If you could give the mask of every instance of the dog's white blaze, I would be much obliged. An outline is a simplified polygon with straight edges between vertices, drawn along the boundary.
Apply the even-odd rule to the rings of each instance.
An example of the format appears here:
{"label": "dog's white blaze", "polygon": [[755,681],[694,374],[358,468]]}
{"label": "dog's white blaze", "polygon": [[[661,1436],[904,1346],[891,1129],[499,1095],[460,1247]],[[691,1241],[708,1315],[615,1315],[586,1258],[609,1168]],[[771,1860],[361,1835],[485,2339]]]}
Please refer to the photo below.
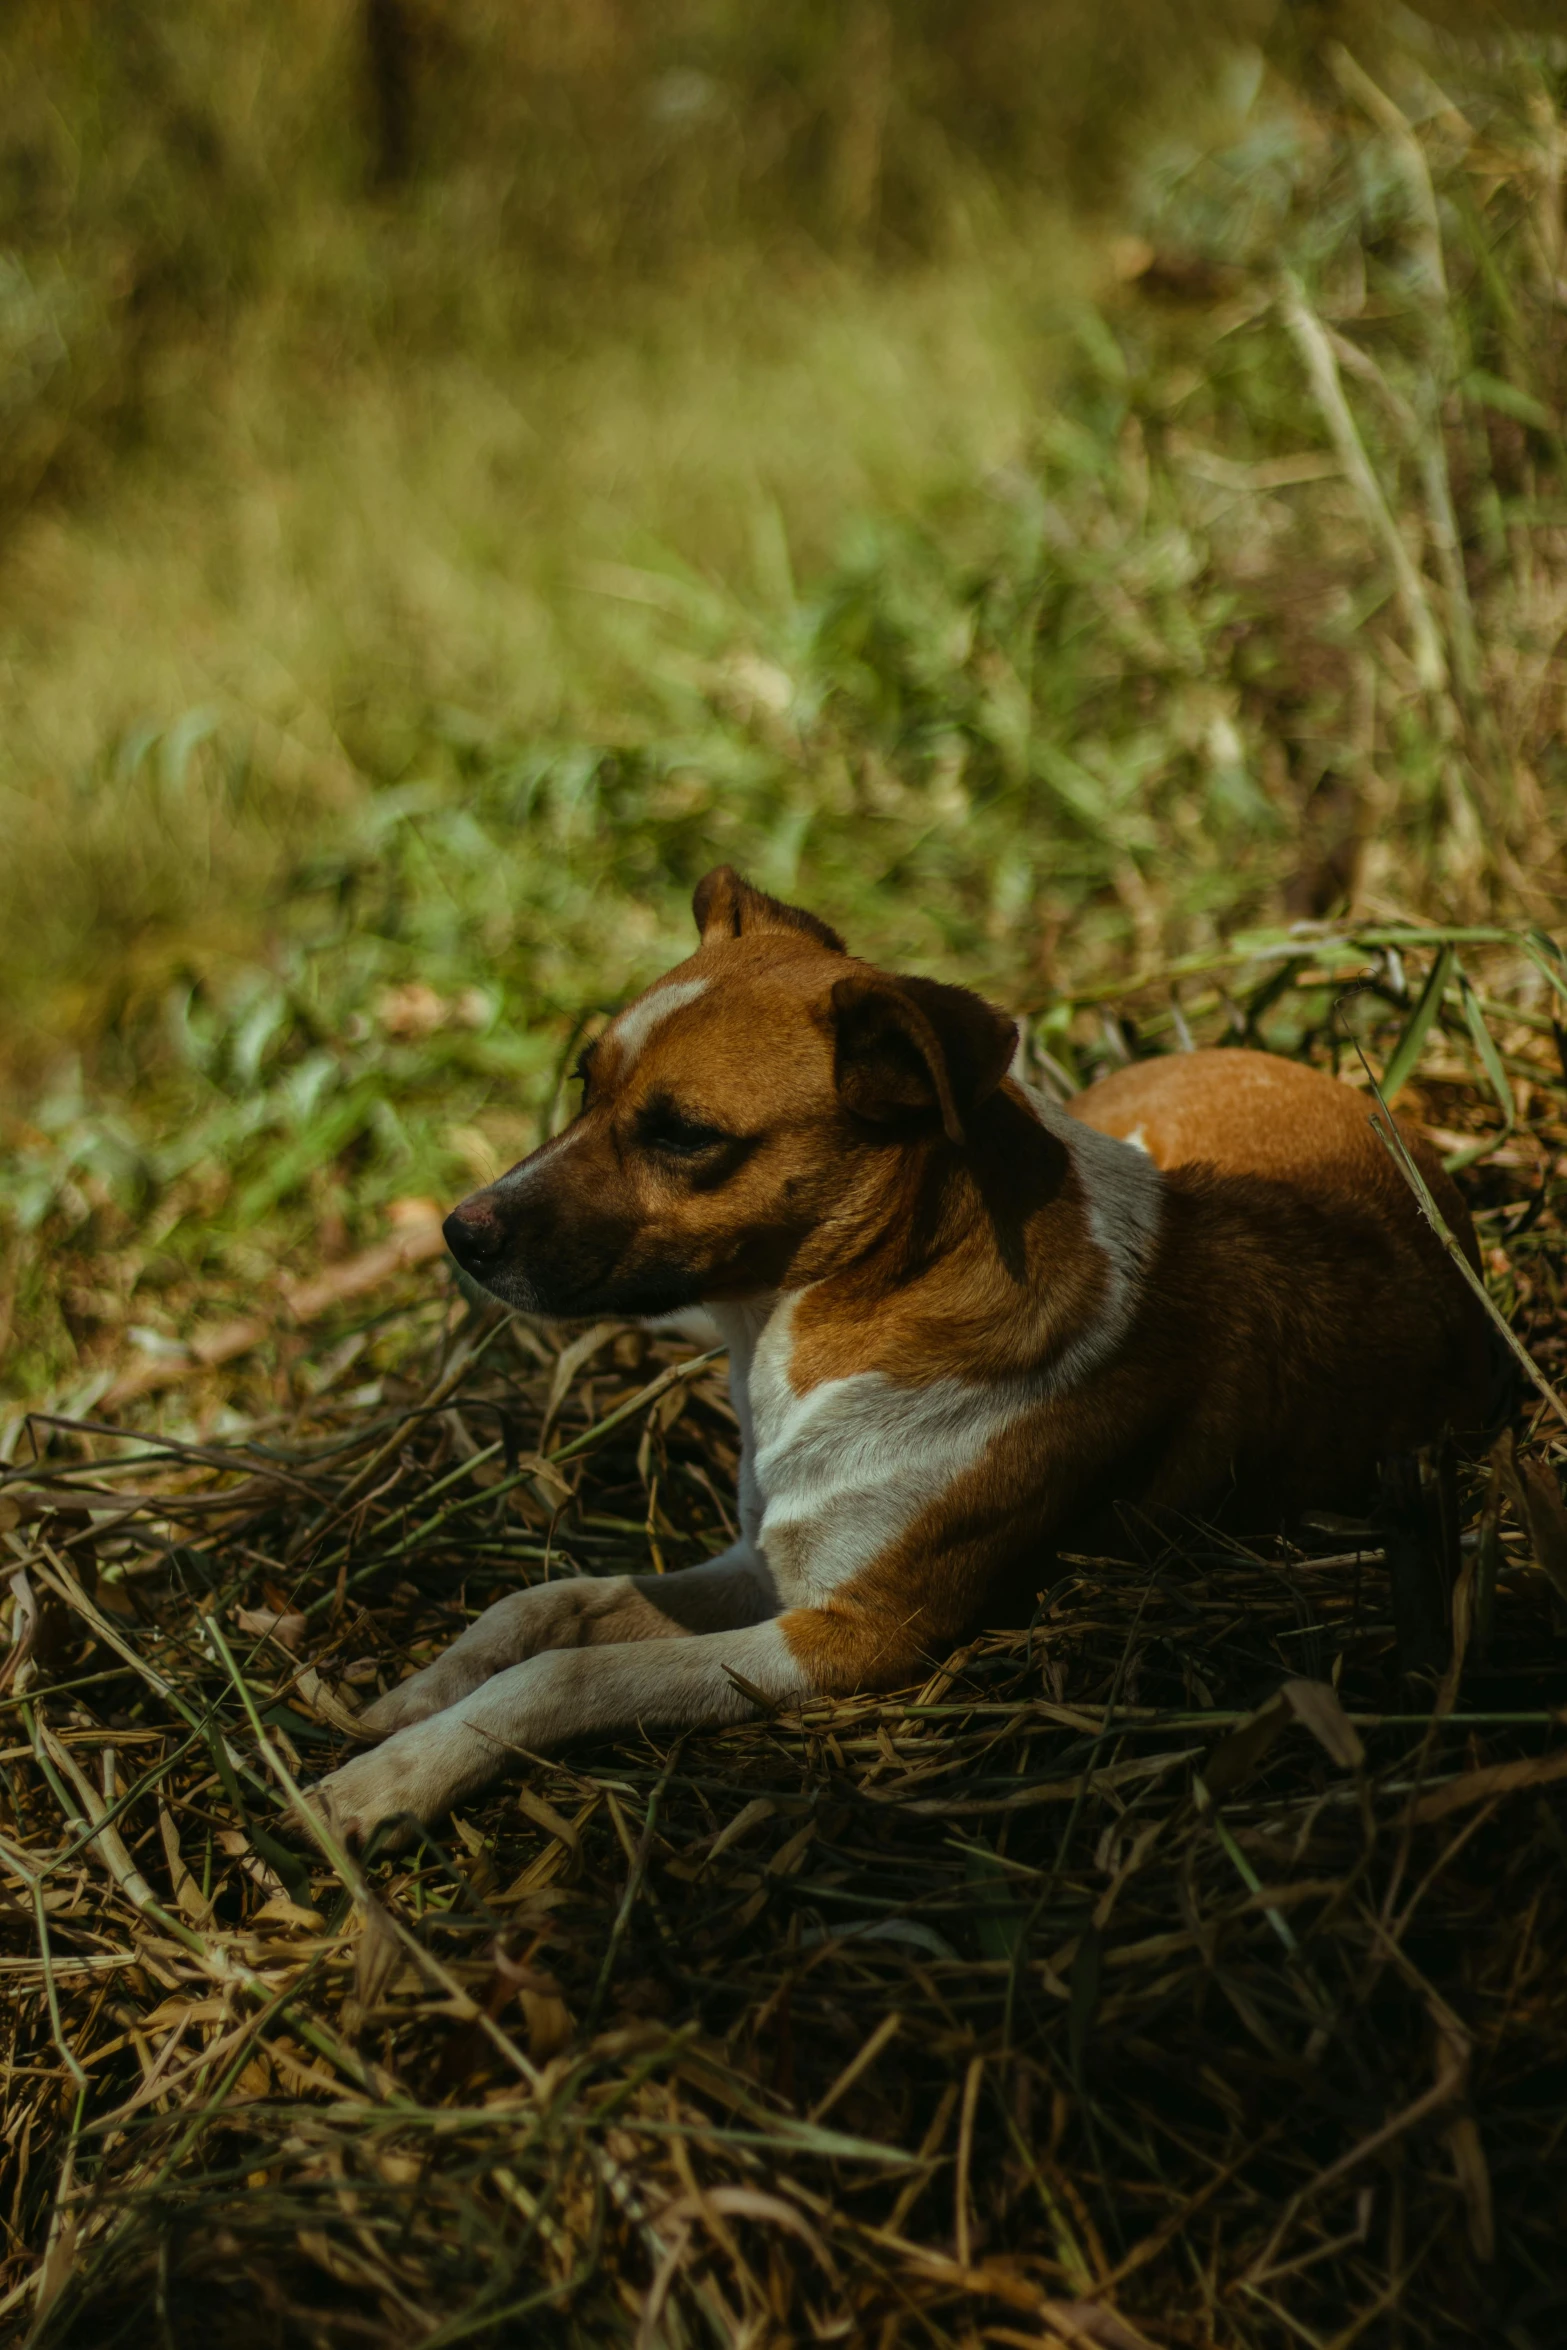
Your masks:
{"label": "dog's white blaze", "polygon": [[675,1011],[699,997],[708,989],[710,982],[706,977],[692,977],[655,988],[618,1017],[606,1035],[617,1048],[624,1069],[629,1069],[639,1055],[652,1031]]}
{"label": "dog's white blaze", "polygon": [[576,1145],[581,1136],[572,1128],[568,1127],[538,1146],[528,1158],[499,1178],[491,1188],[497,1193],[511,1195],[527,1190],[537,1179],[545,1163],[556,1158]]}

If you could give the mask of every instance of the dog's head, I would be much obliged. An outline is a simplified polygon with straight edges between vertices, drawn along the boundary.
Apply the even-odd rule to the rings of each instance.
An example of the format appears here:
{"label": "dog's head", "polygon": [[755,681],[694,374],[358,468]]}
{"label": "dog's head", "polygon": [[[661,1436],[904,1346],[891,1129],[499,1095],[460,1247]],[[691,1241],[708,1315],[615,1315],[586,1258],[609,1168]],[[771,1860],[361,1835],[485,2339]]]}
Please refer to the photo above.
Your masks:
{"label": "dog's head", "polygon": [[817,1279],[855,1260],[907,1196],[911,1162],[964,1151],[970,1122],[1004,1079],[1015,1044],[1014,1022],[964,989],[886,974],[848,956],[839,937],[813,915],[770,898],[725,866],[706,875],[694,894],[699,950],[621,1013],[580,1058],[581,1108],[566,1129],[448,1216],[444,1235],[460,1267],[506,1304],[547,1315],[656,1314]]}

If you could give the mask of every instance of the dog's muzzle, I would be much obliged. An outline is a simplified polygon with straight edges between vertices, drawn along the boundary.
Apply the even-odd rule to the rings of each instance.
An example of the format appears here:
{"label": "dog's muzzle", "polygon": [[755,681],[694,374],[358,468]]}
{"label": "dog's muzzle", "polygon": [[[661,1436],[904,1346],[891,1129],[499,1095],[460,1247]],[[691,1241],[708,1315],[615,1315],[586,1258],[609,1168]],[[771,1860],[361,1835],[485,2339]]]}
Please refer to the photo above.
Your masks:
{"label": "dog's muzzle", "polygon": [[496,1268],[506,1248],[506,1235],[501,1220],[492,1210],[474,1201],[453,1210],[445,1219],[442,1229],[446,1245],[462,1270],[481,1280]]}

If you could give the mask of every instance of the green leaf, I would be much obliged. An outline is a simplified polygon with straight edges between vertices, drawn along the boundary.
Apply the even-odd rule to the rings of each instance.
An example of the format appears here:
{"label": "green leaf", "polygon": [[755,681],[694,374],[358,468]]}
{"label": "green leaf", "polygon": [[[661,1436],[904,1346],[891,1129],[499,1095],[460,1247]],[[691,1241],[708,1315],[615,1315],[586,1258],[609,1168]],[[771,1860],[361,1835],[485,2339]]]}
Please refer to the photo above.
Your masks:
{"label": "green leaf", "polygon": [[1541,930],[1531,929],[1524,942],[1526,951],[1560,996],[1567,1001],[1567,973],[1561,948],[1555,940]]}
{"label": "green leaf", "polygon": [[1501,413],[1542,432],[1553,433],[1557,430],[1557,420],[1545,404],[1531,394],[1484,370],[1473,370],[1463,379],[1463,392],[1470,401]]}
{"label": "green leaf", "polygon": [[311,1890],[308,1869],[298,1855],[265,1831],[256,1827],[240,1789],[238,1779],[220,1733],[214,1728],[208,1730],[207,1741],[220,1781],[254,1851],[278,1877],[291,1899],[303,1908],[311,1907]]}
{"label": "green leaf", "polygon": [[252,1822],[247,1822],[246,1832],[253,1850],[279,1878],[290,1898],[301,1908],[311,1907],[311,1883],[308,1869],[300,1856]]}
{"label": "green leaf", "polygon": [[1438,1015],[1455,960],[1451,946],[1444,946],[1438,955],[1426,983],[1383,1073],[1381,1083],[1384,1098],[1390,1105],[1414,1072],[1430,1030]]}
{"label": "green leaf", "polygon": [[1098,1929],[1090,1925],[1081,1936],[1073,1959],[1069,1982],[1068,2035],[1072,2074],[1080,2084],[1089,2031],[1099,2003],[1102,1971],[1102,1938]]}
{"label": "green leaf", "polygon": [[965,1877],[975,1889],[975,1926],[980,1947],[986,1959],[1010,1961],[1014,1957],[1023,1929],[1023,1913],[1006,1888],[1006,1872],[1000,1860],[981,1843],[970,1843],[964,1847]]}
{"label": "green leaf", "polygon": [[230,1757],[220,1732],[214,1727],[208,1727],[206,1734],[207,1742],[217,1774],[226,1796],[240,1820],[246,1818],[246,1804]]}
{"label": "green leaf", "polygon": [[291,1144],[278,1152],[268,1168],[245,1188],[235,1206],[235,1220],[243,1229],[258,1221],[320,1165],[332,1159],[356,1135],[372,1113],[379,1093],[378,1085],[364,1081],[345,1096],[328,1106]]}
{"label": "green leaf", "polygon": [[1474,990],[1466,975],[1460,969],[1458,976],[1462,1002],[1471,1035],[1488,1080],[1503,1112],[1505,1131],[1511,1131],[1515,1118],[1514,1098],[1495,1043],[1490,1034]]}
{"label": "green leaf", "polygon": [[1102,782],[1051,742],[1035,741],[1031,753],[1035,769],[1059,802],[1090,834],[1102,840],[1114,840],[1113,821]]}
{"label": "green leaf", "polygon": [[263,1710],[261,1718],[267,1726],[283,1728],[296,1743],[319,1744],[332,1744],[334,1732],[310,1720],[285,1703],[279,1703]]}

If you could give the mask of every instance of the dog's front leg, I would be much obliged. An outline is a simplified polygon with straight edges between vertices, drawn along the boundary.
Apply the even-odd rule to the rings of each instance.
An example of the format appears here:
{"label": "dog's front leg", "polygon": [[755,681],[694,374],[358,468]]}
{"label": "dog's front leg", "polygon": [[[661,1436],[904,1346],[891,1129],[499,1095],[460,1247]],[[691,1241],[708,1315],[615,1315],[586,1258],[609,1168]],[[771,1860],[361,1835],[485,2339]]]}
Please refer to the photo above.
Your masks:
{"label": "dog's front leg", "polygon": [[743,1540],[710,1561],[663,1576],[576,1577],[528,1587],[492,1604],[435,1660],[377,1699],[362,1715],[362,1726],[373,1735],[388,1736],[456,1705],[496,1675],[542,1651],[655,1639],[756,1623],[775,1613],[778,1600],[764,1562]]}
{"label": "dog's front leg", "polygon": [[398,1732],[380,1747],[356,1756],[320,1784],[318,1800],[343,1833],[366,1838],[379,1824],[402,1817],[432,1822],[499,1773],[516,1750],[532,1753],[577,1736],[659,1727],[721,1726],[757,1712],[757,1702],[787,1708],[816,1695],[897,1684],[920,1664],[902,1625],[858,1609],[799,1609],[742,1628],[592,1647],[550,1650],[502,1671],[448,1709]]}

